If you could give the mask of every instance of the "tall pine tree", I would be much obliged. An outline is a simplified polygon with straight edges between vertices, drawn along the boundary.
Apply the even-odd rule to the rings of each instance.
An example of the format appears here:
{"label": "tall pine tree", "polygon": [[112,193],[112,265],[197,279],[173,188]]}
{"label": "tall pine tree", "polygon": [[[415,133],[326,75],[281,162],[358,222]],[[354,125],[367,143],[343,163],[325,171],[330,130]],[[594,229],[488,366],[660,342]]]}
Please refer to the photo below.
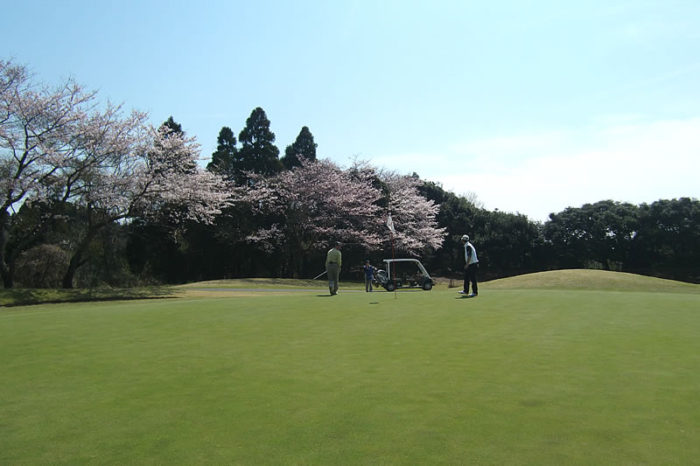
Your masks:
{"label": "tall pine tree", "polygon": [[184,134],[184,131],[182,129],[182,125],[174,121],[173,116],[170,116],[161,126],[161,128],[165,128],[169,130],[169,132],[175,133],[178,134]]}
{"label": "tall pine tree", "polygon": [[313,136],[308,127],[304,126],[301,130],[294,143],[286,147],[285,154],[281,161],[285,169],[291,169],[302,164],[300,163],[299,156],[313,162],[316,160],[316,151],[317,145],[314,141]]}
{"label": "tall pine tree", "polygon": [[265,176],[270,176],[280,172],[282,167],[279,158],[279,149],[274,145],[275,135],[270,129],[270,123],[263,109],[259,107],[252,111],[251,115],[246,121],[246,125],[239,135],[239,140],[242,146],[234,163],[235,181],[239,184],[245,184],[250,181],[245,174],[246,170]]}
{"label": "tall pine tree", "polygon": [[226,179],[231,180],[235,179],[235,172],[234,168],[238,154],[238,150],[236,146],[237,142],[233,131],[228,127],[222,127],[217,140],[217,149],[212,155],[212,160],[207,166],[207,170],[220,175]]}
{"label": "tall pine tree", "polygon": [[[171,166],[175,169],[174,164],[182,164],[175,168],[183,173],[187,173],[191,174],[196,172],[196,160],[185,159],[181,160],[177,157],[173,157],[167,152],[153,151],[150,156],[152,163],[157,163],[165,169],[166,166]],[[177,123],[171,115],[157,130],[165,140],[171,137],[186,138],[186,135],[182,128],[182,124]],[[156,140],[155,145],[160,148],[162,144]]]}

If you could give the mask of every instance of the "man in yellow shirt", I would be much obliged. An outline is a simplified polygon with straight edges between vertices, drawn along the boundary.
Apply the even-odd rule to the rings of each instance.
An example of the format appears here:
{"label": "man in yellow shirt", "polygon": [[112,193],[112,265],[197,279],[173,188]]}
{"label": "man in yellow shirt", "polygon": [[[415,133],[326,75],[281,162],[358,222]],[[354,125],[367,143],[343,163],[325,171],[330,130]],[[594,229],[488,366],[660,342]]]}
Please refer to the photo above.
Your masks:
{"label": "man in yellow shirt", "polygon": [[339,275],[342,263],[342,255],[340,251],[341,244],[338,242],[328,251],[325,265],[329,282],[329,290],[331,295],[336,295],[338,290]]}

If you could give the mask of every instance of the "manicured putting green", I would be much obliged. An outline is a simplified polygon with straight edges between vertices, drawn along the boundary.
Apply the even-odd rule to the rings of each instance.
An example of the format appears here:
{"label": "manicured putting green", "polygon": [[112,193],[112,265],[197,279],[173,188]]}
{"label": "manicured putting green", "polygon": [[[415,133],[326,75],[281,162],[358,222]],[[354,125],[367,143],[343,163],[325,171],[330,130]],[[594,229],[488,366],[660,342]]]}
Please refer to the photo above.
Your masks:
{"label": "manicured putting green", "polygon": [[694,464],[700,456],[700,297],[697,288],[673,292],[513,289],[486,283],[477,299],[460,299],[454,289],[389,293],[346,292],[331,298],[320,292],[215,292],[215,298],[204,297],[98,303],[58,304],[11,308],[0,311],[0,353],[4,367],[0,392],[0,464],[681,464]]}

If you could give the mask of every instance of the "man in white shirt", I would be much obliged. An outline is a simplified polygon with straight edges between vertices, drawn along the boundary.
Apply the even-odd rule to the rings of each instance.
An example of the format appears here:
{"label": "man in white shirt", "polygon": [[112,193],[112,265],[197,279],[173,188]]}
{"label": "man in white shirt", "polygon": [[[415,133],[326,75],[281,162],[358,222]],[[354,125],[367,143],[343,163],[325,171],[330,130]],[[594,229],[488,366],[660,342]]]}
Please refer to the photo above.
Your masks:
{"label": "man in white shirt", "polygon": [[[474,297],[478,296],[477,274],[478,270],[478,264],[479,262],[475,248],[469,241],[469,236],[465,234],[461,239],[464,248],[465,262],[464,271],[465,269],[464,278],[463,290],[459,291],[460,294],[466,295],[469,297]],[[469,286],[471,282],[472,293],[469,295]]]}

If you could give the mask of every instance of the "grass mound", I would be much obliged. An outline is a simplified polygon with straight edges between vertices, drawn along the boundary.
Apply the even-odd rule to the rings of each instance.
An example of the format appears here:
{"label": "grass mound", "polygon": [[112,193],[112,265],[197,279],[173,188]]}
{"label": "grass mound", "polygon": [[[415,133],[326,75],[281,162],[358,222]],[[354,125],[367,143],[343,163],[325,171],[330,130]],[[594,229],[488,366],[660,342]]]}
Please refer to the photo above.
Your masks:
{"label": "grass mound", "polygon": [[484,287],[491,289],[546,289],[579,290],[630,291],[665,292],[681,292],[700,293],[700,285],[634,274],[611,271],[580,269],[539,272],[485,282]]}

